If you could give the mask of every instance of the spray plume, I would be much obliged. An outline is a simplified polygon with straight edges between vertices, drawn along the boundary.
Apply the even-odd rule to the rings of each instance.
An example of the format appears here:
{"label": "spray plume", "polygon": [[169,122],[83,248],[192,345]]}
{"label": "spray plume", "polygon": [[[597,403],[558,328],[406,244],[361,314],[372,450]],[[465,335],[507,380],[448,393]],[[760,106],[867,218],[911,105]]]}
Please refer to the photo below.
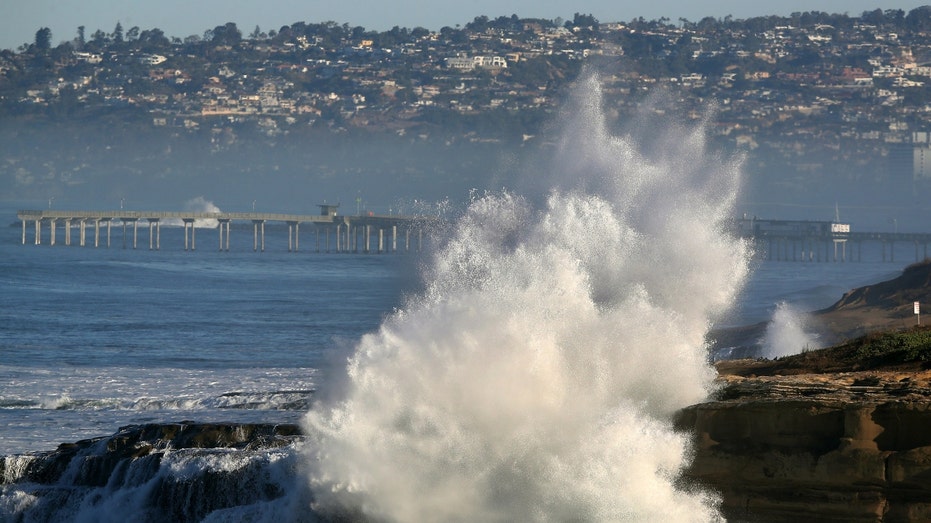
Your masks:
{"label": "spray plume", "polygon": [[806,350],[816,350],[820,348],[816,337],[806,332],[807,316],[790,305],[784,302],[779,302],[774,310],[773,317],[768,325],[762,344],[762,355],[767,358],[773,359],[801,353]]}
{"label": "spray plume", "polygon": [[310,480],[319,514],[376,521],[719,521],[714,494],[677,488],[677,478],[689,460],[688,436],[673,431],[670,420],[674,411],[707,397],[715,372],[708,364],[704,336],[713,318],[727,309],[748,272],[748,246],[724,232],[737,193],[739,161],[724,161],[706,153],[702,129],[669,131],[663,156],[648,159],[629,138],[614,136],[607,131],[598,78],[581,79],[568,109],[569,119],[548,197],[539,207],[510,192],[476,198],[425,271],[425,291],[358,343],[346,366],[344,381],[308,413],[303,424],[309,436]]}

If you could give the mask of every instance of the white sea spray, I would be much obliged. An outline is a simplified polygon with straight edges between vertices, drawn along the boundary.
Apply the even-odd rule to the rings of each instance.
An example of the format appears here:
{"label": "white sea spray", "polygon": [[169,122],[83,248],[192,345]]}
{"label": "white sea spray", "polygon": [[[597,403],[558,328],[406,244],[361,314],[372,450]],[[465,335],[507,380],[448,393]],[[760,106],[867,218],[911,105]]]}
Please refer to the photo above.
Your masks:
{"label": "white sea spray", "polygon": [[762,356],[772,359],[801,353],[807,350],[815,350],[821,348],[816,336],[808,331],[807,324],[807,315],[785,302],[779,302],[774,311],[772,319],[768,325],[762,344]]}
{"label": "white sea spray", "polygon": [[316,509],[325,514],[349,514],[380,521],[720,521],[714,494],[677,488],[676,480],[689,460],[688,436],[674,431],[670,421],[674,411],[707,397],[715,373],[708,363],[704,337],[713,318],[727,309],[748,273],[748,247],[725,231],[738,190],[739,161],[723,160],[705,151],[704,129],[669,129],[664,156],[648,158],[631,138],[612,135],[605,122],[598,78],[586,76],[566,111],[569,117],[549,193],[542,206],[509,191],[476,198],[425,271],[426,290],[358,343],[348,361],[344,379],[306,415],[308,462]]}

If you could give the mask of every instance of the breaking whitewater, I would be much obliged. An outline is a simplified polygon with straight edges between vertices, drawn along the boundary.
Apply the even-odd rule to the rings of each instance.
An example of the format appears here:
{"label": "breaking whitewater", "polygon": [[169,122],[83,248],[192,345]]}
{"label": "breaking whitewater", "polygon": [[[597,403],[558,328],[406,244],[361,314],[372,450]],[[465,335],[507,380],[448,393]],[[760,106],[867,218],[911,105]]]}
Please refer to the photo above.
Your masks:
{"label": "breaking whitewater", "polygon": [[749,272],[749,246],[725,232],[726,221],[732,218],[740,180],[740,159],[719,157],[706,151],[704,128],[674,129],[650,138],[650,153],[632,137],[610,134],[603,115],[599,81],[593,76],[582,80],[568,106],[560,156],[538,194],[495,193],[474,199],[423,269],[423,290],[345,352],[342,363],[324,371],[312,404],[299,426],[174,424],[128,427],[112,437],[61,447],[57,453],[7,457],[0,464],[0,509],[6,521],[319,521],[722,521],[715,493],[690,488],[679,479],[690,458],[689,436],[672,430],[674,412],[709,397],[715,374],[709,362],[704,338],[712,323],[730,308]]}

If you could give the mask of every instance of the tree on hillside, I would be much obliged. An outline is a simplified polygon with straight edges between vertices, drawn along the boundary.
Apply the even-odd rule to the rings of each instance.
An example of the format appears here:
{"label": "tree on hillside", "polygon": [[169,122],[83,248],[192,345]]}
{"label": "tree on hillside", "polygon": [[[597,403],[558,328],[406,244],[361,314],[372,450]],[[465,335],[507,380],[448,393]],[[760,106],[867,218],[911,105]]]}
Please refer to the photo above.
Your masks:
{"label": "tree on hillside", "polygon": [[42,51],[46,51],[50,49],[51,45],[51,30],[47,27],[43,27],[38,30],[35,35],[35,46],[37,50]]}
{"label": "tree on hillside", "polygon": [[905,22],[905,14],[904,10],[898,9],[887,9],[884,14],[887,20],[893,25],[897,27],[902,27]]}
{"label": "tree on hillside", "polygon": [[483,15],[481,16],[476,16],[472,22],[466,24],[466,29],[467,29],[473,32],[484,32],[488,28],[489,20],[488,16]]}
{"label": "tree on hillside", "polygon": [[90,43],[92,44],[95,49],[99,50],[103,48],[109,44],[109,38],[105,32],[99,29],[92,34]]}
{"label": "tree on hillside", "polygon": [[240,43],[242,39],[242,34],[234,22],[229,22],[223,25],[215,27],[210,33],[210,38],[212,44],[219,45],[225,45],[234,46]]}
{"label": "tree on hillside", "polygon": [[931,30],[931,6],[922,6],[909,11],[905,18],[906,27],[913,31],[926,31]]}
{"label": "tree on hillside", "polygon": [[118,21],[111,36],[113,42],[119,44],[123,42],[123,29],[121,23]]}
{"label": "tree on hillside", "polygon": [[166,48],[170,45],[170,41],[165,35],[163,31],[157,28],[154,28],[149,30],[143,30],[139,35],[137,42],[138,47],[143,51],[152,52]]}
{"label": "tree on hillside", "polygon": [[581,14],[577,12],[573,15],[573,20],[570,22],[566,22],[566,28],[577,27],[597,27],[599,23],[597,19],[593,15],[589,14]]}

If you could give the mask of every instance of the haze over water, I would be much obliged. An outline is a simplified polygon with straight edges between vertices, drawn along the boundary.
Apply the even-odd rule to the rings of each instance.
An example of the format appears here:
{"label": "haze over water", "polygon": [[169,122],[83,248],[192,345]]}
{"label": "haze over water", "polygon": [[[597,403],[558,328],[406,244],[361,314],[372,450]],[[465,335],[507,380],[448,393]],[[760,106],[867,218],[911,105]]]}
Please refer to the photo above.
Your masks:
{"label": "haze over water", "polygon": [[308,461],[318,510],[326,514],[354,514],[386,521],[560,521],[564,520],[707,521],[719,519],[714,494],[679,490],[674,483],[689,456],[688,436],[673,432],[670,417],[678,409],[705,399],[715,374],[708,362],[703,339],[713,319],[727,310],[748,273],[748,246],[722,232],[724,221],[731,217],[739,183],[739,163],[707,154],[702,129],[667,129],[659,158],[645,156],[630,137],[610,135],[606,127],[597,77],[581,79],[569,108],[559,164],[552,173],[553,188],[542,206],[508,192],[476,198],[425,272],[426,290],[357,344],[342,376],[321,387],[333,393],[315,404],[303,423],[310,436]]}

